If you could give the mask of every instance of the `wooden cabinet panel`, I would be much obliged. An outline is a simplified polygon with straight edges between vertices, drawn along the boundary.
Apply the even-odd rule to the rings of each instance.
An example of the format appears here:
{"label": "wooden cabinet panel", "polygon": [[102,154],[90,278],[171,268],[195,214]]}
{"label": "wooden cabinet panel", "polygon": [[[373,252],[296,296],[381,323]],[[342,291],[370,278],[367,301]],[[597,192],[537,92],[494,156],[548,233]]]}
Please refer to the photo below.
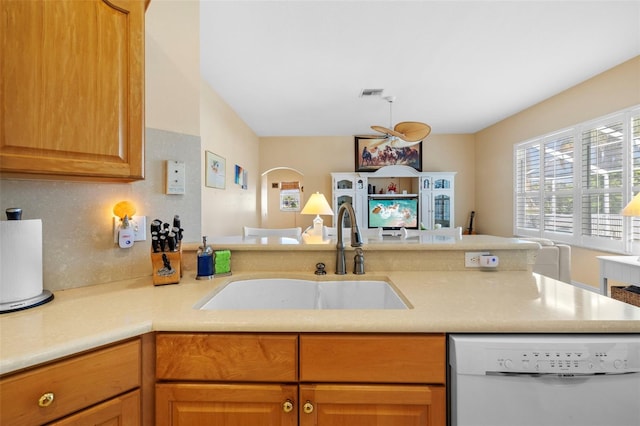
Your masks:
{"label": "wooden cabinet panel", "polygon": [[3,0],[0,4],[0,49],[4,58],[0,63],[0,170],[5,174],[60,176],[103,178],[127,181],[144,178],[144,20],[145,4],[143,0],[63,0],[55,1],[33,0],[29,1]]}
{"label": "wooden cabinet panel", "polygon": [[[156,426],[212,425],[239,426],[249,425],[254,426],[293,426],[297,424],[298,418],[298,413],[296,405],[297,385],[255,384],[158,384],[156,388]],[[291,410],[285,409],[286,402],[291,404]]]}
{"label": "wooden cabinet panel", "polygon": [[389,334],[385,335],[375,334],[369,335],[359,334],[300,335],[300,382],[349,382],[372,383],[444,383],[446,367],[445,335],[407,335]]}
{"label": "wooden cabinet panel", "polygon": [[446,422],[446,394],[444,386],[400,385],[300,385],[300,405],[309,404],[306,411],[302,409],[300,416],[300,426],[344,425],[353,426],[385,425],[402,426],[424,426],[431,425],[444,426]]}
{"label": "wooden cabinet panel", "polygon": [[195,334],[183,333],[178,334],[162,333],[156,336],[156,378],[161,380],[236,381],[291,382],[297,381],[297,335],[261,334]]}
{"label": "wooden cabinet panel", "polygon": [[[0,425],[10,425],[41,424],[62,417],[79,410],[140,386],[140,341],[136,340],[109,347],[9,376],[0,380]],[[52,394],[52,402],[46,406],[39,406],[40,397],[48,393]]]}
{"label": "wooden cabinet panel", "polygon": [[112,425],[123,426],[136,426],[140,425],[141,414],[140,411],[140,391],[137,390],[112,399],[64,419],[51,424],[51,426],[108,426]]}

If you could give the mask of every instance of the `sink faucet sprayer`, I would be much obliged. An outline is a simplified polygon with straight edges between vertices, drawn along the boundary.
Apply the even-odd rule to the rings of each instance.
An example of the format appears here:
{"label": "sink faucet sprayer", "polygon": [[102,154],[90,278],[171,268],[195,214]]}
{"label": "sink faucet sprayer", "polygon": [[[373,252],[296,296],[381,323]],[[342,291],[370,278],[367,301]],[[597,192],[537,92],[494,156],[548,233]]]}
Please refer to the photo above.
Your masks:
{"label": "sink faucet sprayer", "polygon": [[[336,275],[342,275],[346,274],[346,264],[343,237],[343,224],[345,212],[349,214],[351,225],[351,247],[362,247],[362,242],[354,210],[350,203],[345,202],[339,207],[337,218],[337,246]],[[354,259],[354,273],[359,274],[364,274],[364,255],[361,249],[359,249]]]}

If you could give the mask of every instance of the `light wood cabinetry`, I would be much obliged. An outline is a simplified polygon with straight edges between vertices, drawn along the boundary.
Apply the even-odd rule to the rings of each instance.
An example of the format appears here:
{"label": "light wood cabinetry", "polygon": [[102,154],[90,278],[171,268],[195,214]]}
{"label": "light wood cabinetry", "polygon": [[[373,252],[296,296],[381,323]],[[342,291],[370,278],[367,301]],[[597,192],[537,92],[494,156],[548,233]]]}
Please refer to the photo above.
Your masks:
{"label": "light wood cabinetry", "polygon": [[157,426],[209,424],[242,425],[284,425],[291,426],[297,424],[297,374],[298,342],[296,334],[233,334],[161,333],[156,336],[156,377],[159,382],[156,386],[156,422]]}
{"label": "light wood cabinetry", "polygon": [[113,419],[117,419],[121,425],[140,425],[140,394],[139,389],[141,381],[141,348],[140,339],[136,339],[14,374],[0,379],[0,425],[31,425],[47,423],[62,418],[55,424],[68,425],[109,424]]}
{"label": "light wood cabinetry", "polygon": [[118,396],[96,406],[89,408],[62,420],[51,423],[50,426],[108,426],[112,425],[127,426],[136,426],[140,425],[140,412],[141,406],[139,389],[123,395]]}
{"label": "light wood cabinetry", "polygon": [[144,178],[144,0],[60,0],[56,1],[34,0],[1,0],[0,5],[0,48],[3,57],[0,63],[0,171],[5,176],[66,178],[129,181]]}
{"label": "light wood cabinetry", "polygon": [[156,426],[214,425],[291,426],[296,425],[298,420],[297,408],[295,402],[297,398],[297,385],[292,385],[235,383],[231,384],[177,383],[162,383],[157,385],[156,392]]}
{"label": "light wood cabinetry", "polygon": [[300,426],[347,424],[351,426],[376,424],[411,425],[446,425],[446,400],[445,381],[446,373],[445,338],[441,335],[398,335],[326,334],[302,334],[300,338],[300,403],[302,407],[300,418]]}
{"label": "light wood cabinetry", "polygon": [[446,425],[445,350],[445,335],[345,334],[289,334],[159,333],[156,338],[156,369],[158,382],[156,386],[156,423],[161,426],[194,424],[265,425],[330,425],[341,424],[441,425]]}
{"label": "light wood cabinetry", "polygon": [[441,386],[393,385],[337,385],[323,384],[309,385],[301,384],[300,389],[300,400],[304,410],[300,416],[300,426],[346,425],[353,426],[368,426],[373,424],[403,426],[446,425],[446,401],[445,388]]}

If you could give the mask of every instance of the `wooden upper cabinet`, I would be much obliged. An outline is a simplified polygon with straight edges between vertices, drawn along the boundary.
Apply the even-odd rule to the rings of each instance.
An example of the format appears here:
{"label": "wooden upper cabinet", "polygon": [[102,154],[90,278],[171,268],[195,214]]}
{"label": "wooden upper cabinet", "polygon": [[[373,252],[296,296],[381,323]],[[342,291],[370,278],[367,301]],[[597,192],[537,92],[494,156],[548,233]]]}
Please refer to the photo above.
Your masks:
{"label": "wooden upper cabinet", "polygon": [[130,181],[144,178],[144,26],[145,0],[31,0],[0,0],[0,80],[1,113],[0,118],[0,171],[6,176],[94,179]]}

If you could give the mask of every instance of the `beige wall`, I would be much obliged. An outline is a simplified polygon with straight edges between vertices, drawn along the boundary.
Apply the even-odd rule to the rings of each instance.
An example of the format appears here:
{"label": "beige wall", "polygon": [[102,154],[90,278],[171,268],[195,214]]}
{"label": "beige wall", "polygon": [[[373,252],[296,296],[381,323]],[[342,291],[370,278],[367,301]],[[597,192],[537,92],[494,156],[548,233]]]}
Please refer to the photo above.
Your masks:
{"label": "beige wall", "polygon": [[[272,137],[260,138],[260,169],[264,171],[278,167],[288,167],[298,170],[304,174],[305,194],[303,204],[307,199],[309,194],[318,191],[324,194],[331,203],[331,172],[354,172],[354,136],[344,136],[342,137]],[[463,226],[467,223],[470,210],[473,208],[475,185],[474,178],[475,148],[473,135],[444,135],[432,134],[423,143],[423,171],[456,171],[455,224]],[[313,217],[301,216],[300,218],[303,229],[312,224]],[[324,223],[328,225],[333,222],[330,217],[323,217]]]}
{"label": "beige wall", "polygon": [[[210,237],[241,234],[243,226],[257,226],[259,222],[259,197],[260,189],[259,156],[259,142],[256,135],[219,96],[209,85],[202,81],[200,91],[200,102],[202,149],[202,163],[204,164],[204,151],[210,151],[224,158],[226,162],[226,180],[225,189],[221,189],[206,187],[203,173],[201,194],[202,224],[202,234]],[[235,165],[239,165],[248,172],[247,190],[234,183]]]}
{"label": "beige wall", "polygon": [[145,80],[146,88],[145,105],[146,115],[145,120],[148,127],[192,135],[200,135],[199,93],[200,89],[200,63],[199,2],[190,0],[178,1],[157,0],[150,3],[146,12],[145,33]]}
{"label": "beige wall", "polygon": [[[477,133],[476,138],[476,166],[475,170],[476,190],[476,209],[479,219],[478,232],[510,237],[513,233],[513,145],[539,135],[563,128],[626,108],[640,103],[640,56],[626,62]],[[574,248],[572,255],[573,260],[572,277],[574,281],[594,286],[598,285],[598,264],[594,257],[604,253]]]}

